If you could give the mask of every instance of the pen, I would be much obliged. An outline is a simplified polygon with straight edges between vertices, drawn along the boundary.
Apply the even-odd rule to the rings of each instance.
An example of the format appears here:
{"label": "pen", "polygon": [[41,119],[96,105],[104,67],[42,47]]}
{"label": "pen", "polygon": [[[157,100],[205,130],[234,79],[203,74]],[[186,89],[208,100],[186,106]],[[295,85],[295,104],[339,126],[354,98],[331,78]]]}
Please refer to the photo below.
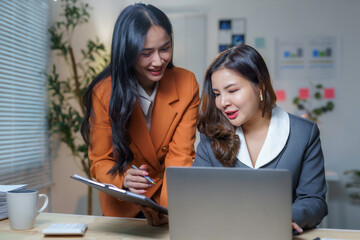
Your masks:
{"label": "pen", "polygon": [[[151,183],[155,185],[156,184],[154,180],[148,176],[144,176],[145,179]],[[139,169],[134,165],[132,165],[133,170],[134,169],[138,169],[137,170]]]}

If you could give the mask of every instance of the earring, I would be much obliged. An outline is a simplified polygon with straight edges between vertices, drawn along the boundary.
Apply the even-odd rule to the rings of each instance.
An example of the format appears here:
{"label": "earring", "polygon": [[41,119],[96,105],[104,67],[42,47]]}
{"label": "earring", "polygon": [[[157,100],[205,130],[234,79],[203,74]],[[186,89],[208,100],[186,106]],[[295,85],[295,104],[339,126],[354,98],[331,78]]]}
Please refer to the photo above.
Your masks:
{"label": "earring", "polygon": [[261,91],[260,94],[260,101],[263,101],[263,96]]}

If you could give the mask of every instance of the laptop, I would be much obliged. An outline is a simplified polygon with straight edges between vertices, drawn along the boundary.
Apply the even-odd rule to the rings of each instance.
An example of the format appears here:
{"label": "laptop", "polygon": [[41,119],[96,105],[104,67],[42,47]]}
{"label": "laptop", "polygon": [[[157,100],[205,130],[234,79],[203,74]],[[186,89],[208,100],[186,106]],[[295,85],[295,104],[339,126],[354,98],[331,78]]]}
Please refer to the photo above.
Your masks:
{"label": "laptop", "polygon": [[291,173],[286,170],[224,168],[202,167],[168,167],[166,171],[167,179],[169,222],[170,240],[177,240],[191,239],[198,240],[240,239],[249,240],[292,240],[291,213]]}

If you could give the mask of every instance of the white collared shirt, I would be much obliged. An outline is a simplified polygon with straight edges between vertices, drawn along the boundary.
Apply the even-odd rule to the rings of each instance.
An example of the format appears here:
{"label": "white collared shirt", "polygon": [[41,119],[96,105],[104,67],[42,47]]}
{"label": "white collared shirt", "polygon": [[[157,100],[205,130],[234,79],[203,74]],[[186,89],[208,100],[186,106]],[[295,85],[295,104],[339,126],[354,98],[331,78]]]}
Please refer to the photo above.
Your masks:
{"label": "white collared shirt", "polygon": [[237,128],[236,132],[240,139],[240,148],[237,155],[238,160],[244,164],[251,168],[257,169],[267,164],[276,158],[280,152],[281,152],[285,145],[289,136],[290,130],[290,119],[288,113],[279,107],[277,106],[272,110],[272,114],[268,131],[266,138],[258,156],[255,166],[253,166],[251,160],[249,152],[247,147],[246,142],[241,126]]}
{"label": "white collared shirt", "polygon": [[138,101],[144,115],[147,127],[150,132],[152,114],[154,103],[158,88],[158,82],[156,82],[152,94],[149,96],[145,91],[140,84],[137,84],[138,93],[139,93]]}

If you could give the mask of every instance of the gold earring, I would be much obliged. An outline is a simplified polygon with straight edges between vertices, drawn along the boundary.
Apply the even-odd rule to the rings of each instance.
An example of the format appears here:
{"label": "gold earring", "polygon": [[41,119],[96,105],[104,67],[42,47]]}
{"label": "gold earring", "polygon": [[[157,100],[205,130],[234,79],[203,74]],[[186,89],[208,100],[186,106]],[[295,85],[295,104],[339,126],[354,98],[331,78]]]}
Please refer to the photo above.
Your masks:
{"label": "gold earring", "polygon": [[263,96],[261,91],[260,94],[260,101],[263,101]]}

